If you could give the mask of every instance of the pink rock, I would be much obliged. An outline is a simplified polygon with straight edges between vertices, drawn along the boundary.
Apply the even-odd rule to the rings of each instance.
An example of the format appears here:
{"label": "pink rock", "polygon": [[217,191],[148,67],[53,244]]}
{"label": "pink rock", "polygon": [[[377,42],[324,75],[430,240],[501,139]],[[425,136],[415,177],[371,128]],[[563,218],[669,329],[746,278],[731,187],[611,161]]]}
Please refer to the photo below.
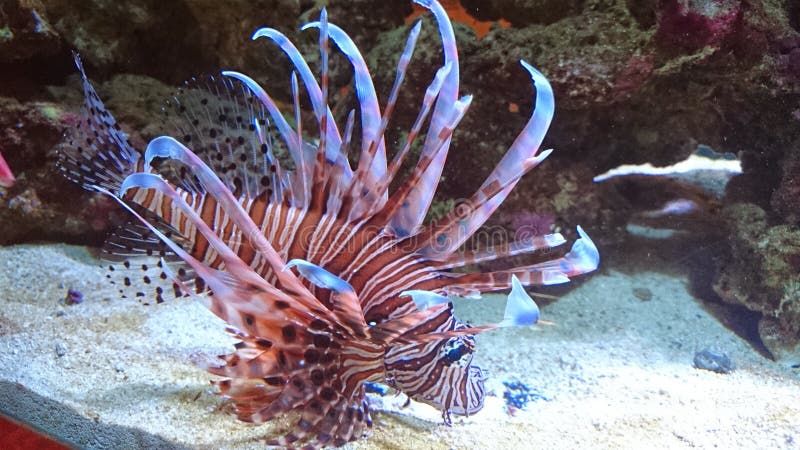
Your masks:
{"label": "pink rock", "polygon": [[630,58],[625,66],[615,80],[615,89],[620,95],[624,96],[634,92],[640,88],[649,79],[653,72],[654,68],[654,61],[652,55],[635,55]]}
{"label": "pink rock", "polygon": [[0,154],[0,186],[8,188],[12,186],[15,182],[15,178],[10,169],[8,165],[4,159],[1,152]]}
{"label": "pink rock", "polygon": [[656,36],[661,46],[680,50],[693,52],[707,46],[720,47],[727,36],[733,32],[741,15],[741,0],[668,0],[661,11]]}

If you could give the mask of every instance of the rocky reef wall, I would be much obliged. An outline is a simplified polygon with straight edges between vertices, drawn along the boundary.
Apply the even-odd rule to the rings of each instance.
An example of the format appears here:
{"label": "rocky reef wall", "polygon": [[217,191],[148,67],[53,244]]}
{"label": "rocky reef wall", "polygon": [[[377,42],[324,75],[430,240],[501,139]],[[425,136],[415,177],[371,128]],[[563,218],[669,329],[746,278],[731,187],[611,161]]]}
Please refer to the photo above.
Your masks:
{"label": "rocky reef wall", "polygon": [[[740,157],[744,172],[730,181],[713,226],[684,223],[679,226],[703,240],[708,232],[720,243],[710,261],[713,266],[704,281],[720,299],[762,313],[761,337],[774,353],[798,342],[800,251],[797,244],[800,207],[800,9],[795,2],[767,0],[458,0],[444,2],[455,20],[460,51],[462,91],[474,94],[475,101],[455,136],[440,198],[465,198],[494,165],[528,119],[535,92],[517,60],[528,60],[550,78],[557,100],[556,116],[544,145],[557,149],[552,158],[524,179],[492,224],[509,227],[523,218],[552,227],[579,223],[591,231],[612,262],[629,237],[625,227],[638,205],[631,187],[596,185],[591,177],[621,164],[650,163],[663,166],[684,159],[701,145]],[[315,18],[322,2],[283,0],[229,0],[217,2],[88,0],[80,3],[51,0],[10,0],[0,4],[0,151],[17,179],[11,187],[0,187],[0,245],[39,240],[99,244],[107,231],[125,217],[115,206],[62,180],[55,170],[55,152],[64,130],[75,122],[81,93],[70,54],[79,51],[101,95],[138,148],[165,131],[158,120],[162,104],[180,82],[196,74],[232,69],[253,75],[279,100],[290,102],[289,67],[283,55],[265,42],[250,42],[254,29],[267,25],[279,28],[312,54],[316,36],[298,32],[299,25]],[[331,20],[346,29],[365,53],[382,99],[387,95],[409,23],[415,12],[410,3],[373,0],[327,1]],[[400,137],[415,116],[420,98],[441,58],[432,21],[427,17],[389,136]],[[345,87],[350,81],[349,66],[339,56],[332,59],[332,85]],[[351,88],[334,91],[335,114],[344,115],[355,103]]]}

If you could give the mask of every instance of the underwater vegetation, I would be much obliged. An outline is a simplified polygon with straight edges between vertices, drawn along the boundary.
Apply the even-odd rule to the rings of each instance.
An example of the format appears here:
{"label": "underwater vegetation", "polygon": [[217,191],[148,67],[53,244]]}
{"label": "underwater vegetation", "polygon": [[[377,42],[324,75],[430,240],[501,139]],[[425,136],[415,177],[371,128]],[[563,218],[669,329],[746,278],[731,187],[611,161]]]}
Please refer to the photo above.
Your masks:
{"label": "underwater vegetation", "polygon": [[[483,273],[452,271],[471,264],[562,247],[567,242],[559,233],[531,235],[487,248],[460,250],[510,193],[520,179],[552,153],[538,150],[553,116],[554,98],[546,77],[521,60],[536,89],[534,111],[523,130],[475,194],[429,224],[424,221],[441,176],[453,133],[473,99],[459,94],[459,63],[453,27],[439,2],[418,0],[436,19],[445,60],[427,88],[417,117],[401,146],[393,151],[384,137],[422,26],[413,25],[397,66],[396,79],[382,109],[365,60],[347,33],[329,21],[324,8],[319,19],[302,28],[319,30],[320,70],[319,80],[291,41],[275,28],[260,28],[252,39],[267,38],[280,48],[293,64],[291,122],[265,89],[246,74],[227,70],[221,76],[193,80],[180,90],[164,113],[175,134],[154,138],[143,151],[134,148],[89,82],[79,58],[74,58],[83,79],[84,114],[60,152],[59,166],[65,175],[87,189],[107,194],[130,212],[133,218],[108,237],[103,254],[110,261],[108,277],[124,294],[159,303],[173,296],[193,296],[228,324],[228,331],[239,340],[234,351],[207,367],[221,395],[233,402],[240,420],[259,424],[289,413],[295,418],[293,430],[267,444],[288,447],[339,446],[363,436],[372,425],[365,389],[379,382],[440,410],[447,423],[451,414],[470,415],[483,408],[486,374],[471,361],[477,349],[475,334],[501,327],[536,324],[540,311],[523,287],[566,283],[572,277],[596,270],[600,259],[597,249],[581,227],[571,248],[547,253],[550,260]],[[352,66],[359,105],[338,124],[329,106],[328,67],[332,40]],[[469,296],[510,288],[504,319],[498,323],[478,326],[464,324],[453,315],[452,297]],[[418,138],[422,144],[420,155],[406,179],[395,179]],[[303,90],[308,99],[314,123],[302,120]],[[135,276],[151,289],[129,292]]]}

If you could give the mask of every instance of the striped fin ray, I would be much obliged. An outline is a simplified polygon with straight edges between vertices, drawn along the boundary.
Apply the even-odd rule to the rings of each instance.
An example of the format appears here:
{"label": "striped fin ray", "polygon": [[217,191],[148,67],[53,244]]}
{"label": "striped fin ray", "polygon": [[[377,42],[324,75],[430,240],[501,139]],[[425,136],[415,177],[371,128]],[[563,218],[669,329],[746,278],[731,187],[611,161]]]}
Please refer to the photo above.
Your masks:
{"label": "striped fin ray", "polygon": [[[339,164],[333,166],[331,173],[331,177],[336,180],[342,180],[338,183],[334,184],[331,188],[326,210],[327,214],[335,217],[339,216],[345,203],[345,192],[352,183],[352,175],[346,175],[341,165]],[[355,117],[355,110],[350,110],[347,119],[343,138],[340,149],[343,160],[348,160],[348,153],[351,146]]]}
{"label": "striped fin ray", "polygon": [[[294,180],[300,185],[295,188],[295,192],[299,193],[302,197],[301,204],[307,204],[310,193],[310,171],[311,165],[306,162],[306,151],[300,152],[300,163],[295,169],[297,173]],[[291,77],[291,84],[292,94],[295,116],[295,120],[297,136],[298,141],[303,142],[302,121],[302,117],[300,103],[300,96],[296,72],[292,72]]]}
{"label": "striped fin ray", "polygon": [[[499,327],[516,326],[527,326],[535,324],[539,317],[539,308],[524,289],[522,283],[515,275],[511,275],[510,280],[511,291],[508,297],[503,321],[494,324],[479,326],[473,326],[437,333],[427,333],[420,336],[414,336],[413,339],[420,342],[428,341],[435,336],[456,336],[466,333],[475,334]],[[420,311],[451,303],[452,298],[428,291],[413,290],[404,292],[401,296],[411,296],[415,304]]]}
{"label": "striped fin ray", "polygon": [[413,234],[422,223],[426,215],[439,181],[447,155],[450,143],[449,136],[442,145],[438,143],[439,136],[450,120],[453,108],[459,97],[459,74],[458,57],[454,34],[452,26],[445,10],[438,1],[424,0],[414,0],[417,4],[431,11],[436,19],[442,42],[445,64],[450,66],[438,96],[431,118],[430,127],[422,151],[422,158],[429,158],[433,161],[425,170],[418,184],[414,186],[405,203],[400,207],[399,212],[391,217],[391,227],[402,235]]}
{"label": "striped fin ray", "polygon": [[546,77],[524,60],[520,60],[520,63],[529,74],[536,90],[535,104],[533,114],[523,130],[481,187],[494,182],[514,178],[519,164],[531,158],[535,157],[553,118],[555,103],[552,89]]}
{"label": "striped fin ray", "polygon": [[491,261],[503,258],[557,247],[567,242],[560,233],[539,236],[535,236],[508,243],[502,244],[491,248],[478,251],[465,251],[451,254],[437,266],[437,270],[445,270],[468,265]]}
{"label": "striped fin ray", "polygon": [[[393,177],[386,166],[386,159],[385,150],[377,156],[383,159],[382,166],[383,173],[372,170],[375,157],[384,142],[384,135],[399,95],[400,88],[405,77],[407,68],[412,56],[421,27],[421,22],[417,22],[409,34],[405,48],[399,59],[395,79],[382,117],[375,136],[369,141],[369,145],[360,157],[355,179],[351,183],[347,192],[347,203],[353,207],[348,213],[349,220],[357,220],[385,204],[388,194],[385,188],[380,185],[382,181]],[[354,201],[354,191],[359,197]],[[402,159],[403,157],[400,152],[398,156]]]}
{"label": "striped fin ray", "polygon": [[[388,166],[387,173],[379,179],[375,188],[376,193],[381,196],[386,193],[391,183],[395,178],[400,168],[403,164],[410,150],[430,112],[436,98],[446,77],[449,72],[451,66],[449,63],[438,70],[433,80],[426,90],[423,99],[422,106],[407,136],[404,144],[400,151],[397,152]],[[374,201],[368,210],[368,215],[372,215],[386,202],[381,203]]]}
{"label": "striped fin ray", "polygon": [[[325,198],[328,191],[331,171],[327,170],[326,162],[337,160],[328,158],[327,149],[327,133],[323,132],[327,129],[328,115],[321,113],[328,110],[329,92],[329,75],[328,71],[329,53],[329,24],[327,18],[327,9],[323,7],[320,14],[320,23],[319,43],[321,63],[320,85],[321,89],[320,133],[318,146],[315,150],[315,163],[313,169],[313,180],[310,207],[317,211],[322,210],[323,205],[327,203]],[[337,153],[336,158],[341,155]]]}
{"label": "striped fin ray", "polygon": [[543,161],[551,152],[536,154],[552,119],[554,111],[554,100],[552,90],[546,78],[534,68],[522,60],[521,65],[528,71],[537,89],[534,112],[526,126],[505,155],[467,205],[468,209],[467,213],[457,219],[451,216],[446,220],[450,222],[443,227],[439,224],[444,230],[436,232],[435,237],[445,237],[446,244],[422,250],[428,254],[448,255],[462,245],[466,239],[474,233],[498,207],[514,187],[522,175]]}
{"label": "striped fin ray", "polygon": [[252,39],[255,40],[261,37],[265,37],[271,40],[289,57],[307,90],[317,121],[321,124],[323,116],[327,117],[326,122],[327,156],[329,160],[337,161],[347,179],[351,176],[352,171],[346,158],[342,159],[338,154],[342,141],[330,109],[323,108],[322,91],[306,61],[291,41],[281,31],[266,27],[258,30],[253,34]]}
{"label": "striped fin ray", "polygon": [[[360,106],[362,135],[362,159],[366,154],[372,141],[378,142],[376,153],[371,162],[371,168],[368,172],[376,176],[382,175],[386,169],[385,143],[378,132],[381,120],[381,114],[376,92],[370,74],[363,57],[353,41],[345,31],[333,24],[327,24],[327,33],[351,63],[353,67],[355,87]],[[308,23],[302,26],[301,30],[322,27],[322,21]]]}
{"label": "striped fin ray", "polygon": [[334,292],[336,296],[333,302],[332,310],[338,317],[340,324],[347,326],[350,334],[358,336],[366,336],[367,326],[360,303],[353,287],[345,281],[313,263],[298,259],[293,259],[287,263],[284,270],[296,267],[300,274],[317,286]]}
{"label": "striped fin ray", "polygon": [[497,323],[478,326],[469,326],[453,327],[432,331],[420,328],[420,324],[438,315],[451,306],[451,297],[441,295],[431,291],[413,290],[402,292],[401,296],[412,297],[418,311],[387,321],[376,326],[376,332],[383,333],[381,338],[388,342],[407,344],[415,344],[437,342],[448,339],[475,335],[498,328],[513,326],[529,326],[534,324],[538,321],[539,313],[538,306],[525,291],[521,282],[515,275],[510,275],[509,284],[512,288],[508,298],[503,320]]}
{"label": "striped fin ray", "polygon": [[428,225],[415,236],[418,250],[431,259],[446,257],[458,249],[468,237],[472,235],[488,216],[482,216],[487,211],[496,209],[505,197],[508,188],[513,186],[523,175],[543,161],[552,152],[548,151],[521,162],[516,175],[503,181],[497,180],[479,189],[471,198],[459,205],[442,218]]}
{"label": "striped fin ray", "polygon": [[[413,233],[411,229],[398,228],[403,224],[394,220],[407,206],[412,200],[411,198],[424,182],[424,178],[428,168],[437,161],[438,155],[446,154],[450,139],[455,128],[462,118],[471,103],[472,97],[468,95],[454,103],[450,119],[446,126],[442,127],[435,140],[437,153],[429,157],[423,153],[420,158],[412,173],[404,182],[390,197],[383,209],[378,212],[371,220],[374,223],[387,223],[387,219],[393,234],[397,236],[407,236]],[[414,230],[418,227],[414,225]]]}
{"label": "striped fin ray", "polygon": [[493,272],[458,274],[458,276],[451,278],[439,288],[443,290],[453,289],[457,292],[464,289],[485,292],[506,289],[512,286],[512,280],[514,276],[518,277],[521,283],[528,286],[561,284],[569,282],[571,277],[587,273],[596,270],[599,265],[599,253],[595,245],[581,227],[577,227],[580,238],[575,241],[570,251],[563,257],[528,266],[524,266]]}

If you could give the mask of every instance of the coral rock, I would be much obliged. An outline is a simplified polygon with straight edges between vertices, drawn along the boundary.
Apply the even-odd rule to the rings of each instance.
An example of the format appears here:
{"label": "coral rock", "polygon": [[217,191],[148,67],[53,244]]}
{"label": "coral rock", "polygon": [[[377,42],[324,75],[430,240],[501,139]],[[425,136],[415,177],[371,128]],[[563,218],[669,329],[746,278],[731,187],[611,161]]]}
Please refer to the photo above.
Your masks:
{"label": "coral rock", "polygon": [[719,47],[728,36],[733,32],[741,12],[741,5],[739,0],[670,0],[665,4],[660,16],[656,35],[659,45],[681,52],[691,53],[707,46]]}
{"label": "coral rock", "polygon": [[750,204],[736,204],[726,208],[723,213],[730,229],[731,254],[720,263],[720,268],[713,286],[715,292],[725,301],[742,305],[753,311],[760,312],[763,316],[759,329],[762,341],[774,355],[778,356],[783,348],[800,344],[800,229],[788,225],[768,226],[764,210]]}

